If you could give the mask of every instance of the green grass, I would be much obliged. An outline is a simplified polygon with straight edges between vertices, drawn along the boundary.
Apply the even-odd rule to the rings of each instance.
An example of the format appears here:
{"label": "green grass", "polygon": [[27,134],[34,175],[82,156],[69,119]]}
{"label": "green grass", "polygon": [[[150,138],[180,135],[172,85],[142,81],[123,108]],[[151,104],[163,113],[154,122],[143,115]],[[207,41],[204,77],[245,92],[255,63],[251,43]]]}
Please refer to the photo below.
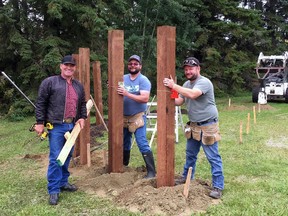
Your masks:
{"label": "green grass", "polygon": [[[200,215],[262,215],[288,215],[287,207],[288,203],[288,138],[287,134],[288,104],[282,103],[269,103],[270,110],[261,110],[260,114],[256,108],[257,124],[253,123],[253,108],[255,104],[251,103],[251,96],[244,95],[240,97],[231,98],[231,103],[234,109],[227,109],[228,103],[228,98],[217,99],[222,139],[219,146],[219,150],[223,160],[225,181],[225,188],[221,204],[211,206],[206,213]],[[0,215],[138,215],[116,207],[111,201],[80,192],[72,195],[67,193],[62,195],[64,202],[54,207],[48,206],[48,197],[46,189],[46,174],[35,160],[23,159],[24,154],[44,154],[48,152],[47,141],[40,142],[35,136],[35,134],[28,131],[30,125],[34,122],[34,118],[28,118],[20,122],[10,122],[1,118],[0,133],[0,167],[1,171],[0,186]],[[179,175],[182,171],[185,159],[185,141],[182,131],[179,131],[180,138],[176,148],[175,172]],[[211,180],[210,167],[201,149],[197,163],[196,178]],[[134,144],[131,157],[131,166],[136,167],[144,164],[136,144]],[[240,121],[243,121],[243,143],[239,144],[239,129]],[[246,124],[248,111],[251,115],[250,128],[250,133],[246,135]],[[154,142],[153,149],[156,158],[156,147]],[[188,116],[183,115],[184,123]],[[101,141],[106,141],[102,136]],[[242,106],[243,110],[237,108]]]}

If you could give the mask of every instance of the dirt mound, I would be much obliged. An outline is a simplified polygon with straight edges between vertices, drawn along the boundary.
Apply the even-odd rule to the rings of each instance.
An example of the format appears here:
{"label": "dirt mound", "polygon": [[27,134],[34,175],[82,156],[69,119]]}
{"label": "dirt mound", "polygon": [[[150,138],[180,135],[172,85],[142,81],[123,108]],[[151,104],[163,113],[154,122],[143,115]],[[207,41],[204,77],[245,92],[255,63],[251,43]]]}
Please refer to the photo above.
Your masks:
{"label": "dirt mound", "polygon": [[[183,195],[184,184],[171,187],[156,187],[156,178],[150,179],[142,179],[146,173],[145,167],[131,168],[133,167],[124,167],[123,173],[107,173],[107,151],[101,149],[101,144],[94,142],[93,145],[94,149],[98,149],[91,152],[91,167],[88,168],[86,165],[80,165],[79,158],[75,158],[70,164],[70,170],[71,174],[75,180],[74,182],[82,191],[100,197],[109,199],[115,203],[120,208],[125,208],[132,212],[140,212],[146,215],[190,215],[197,212],[205,212],[210,205],[219,204],[222,200],[215,200],[209,197],[211,181],[194,180],[190,183],[188,198]],[[42,169],[41,175],[45,175],[47,170],[48,162],[48,154],[34,155],[27,154],[22,159],[31,159],[41,163]],[[91,125],[91,140],[96,136],[103,136],[104,127]]]}
{"label": "dirt mound", "polygon": [[156,178],[150,179],[143,179],[143,177],[146,173],[144,167],[134,168],[124,167],[123,173],[107,173],[103,158],[103,150],[100,151],[94,151],[91,156],[92,160],[91,167],[77,165],[76,167],[71,167],[72,175],[78,179],[76,183],[80,189],[88,193],[112,200],[121,208],[125,208],[133,212],[140,212],[146,215],[153,215],[157,214],[164,215],[190,215],[194,212],[204,212],[211,204],[217,204],[222,201],[213,199],[208,196],[211,189],[210,186],[210,182],[199,180],[193,180],[190,185],[188,198],[186,199],[183,194],[184,185],[179,185],[171,187],[166,187],[156,188]]}

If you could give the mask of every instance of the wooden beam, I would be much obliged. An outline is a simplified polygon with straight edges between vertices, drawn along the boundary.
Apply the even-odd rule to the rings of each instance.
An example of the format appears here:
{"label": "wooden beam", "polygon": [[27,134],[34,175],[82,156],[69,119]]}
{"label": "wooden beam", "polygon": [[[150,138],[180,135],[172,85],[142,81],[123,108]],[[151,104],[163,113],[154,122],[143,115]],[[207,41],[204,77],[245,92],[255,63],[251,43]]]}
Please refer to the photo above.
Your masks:
{"label": "wooden beam", "polygon": [[170,96],[171,92],[169,88],[163,85],[163,79],[171,77],[175,78],[175,52],[176,28],[169,26],[161,26],[157,28],[157,187],[168,186],[174,186],[174,171],[175,163],[174,165],[175,141],[175,134],[174,130],[175,124],[175,109],[174,100]]}
{"label": "wooden beam", "polygon": [[[90,98],[90,49],[88,48],[79,48],[79,79],[82,84],[84,86],[85,94],[85,98],[87,102]],[[83,165],[87,164],[87,144],[90,143],[90,116],[88,116],[86,121],[85,122],[85,126],[81,132],[79,137],[80,145],[80,164]]]}
{"label": "wooden beam", "polygon": [[[79,135],[75,142],[73,156],[73,158],[75,158],[79,156],[80,156],[80,144]],[[79,76],[79,54],[74,54],[72,55],[76,62],[76,72],[74,74],[74,78],[80,81]]]}
{"label": "wooden beam", "polygon": [[[61,150],[57,158],[57,161],[58,165],[63,166],[71,150],[74,145],[77,138],[81,130],[80,124],[78,122],[74,127],[70,135],[70,132],[66,132],[64,136],[66,137],[64,138],[68,138],[65,143],[65,144]],[[88,116],[93,105],[93,104],[92,100],[89,100],[86,104],[87,112],[87,116]]]}
{"label": "wooden beam", "polygon": [[123,82],[124,66],[124,32],[121,30],[110,30],[108,33],[108,82],[109,88],[108,93],[108,99],[109,109],[108,113],[109,119],[108,126],[109,130],[108,135],[109,135],[108,144],[108,150],[109,148],[108,157],[108,172],[123,172],[123,96],[118,95],[117,91],[118,83]]}
{"label": "wooden beam", "polygon": [[92,63],[93,71],[93,75],[94,93],[94,99],[97,109],[98,107],[99,112],[100,113],[96,112],[96,125],[100,125],[102,124],[101,117],[103,120],[103,110],[102,93],[102,89],[101,72],[100,61],[96,61]]}

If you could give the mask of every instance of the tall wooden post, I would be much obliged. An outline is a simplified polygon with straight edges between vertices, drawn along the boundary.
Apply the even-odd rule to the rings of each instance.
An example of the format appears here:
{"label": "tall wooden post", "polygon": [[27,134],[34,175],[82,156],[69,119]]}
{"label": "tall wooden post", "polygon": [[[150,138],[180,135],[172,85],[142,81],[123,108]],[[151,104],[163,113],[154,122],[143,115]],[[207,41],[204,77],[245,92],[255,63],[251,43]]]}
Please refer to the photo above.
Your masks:
{"label": "tall wooden post", "polygon": [[175,42],[176,38],[176,27],[166,26],[161,26],[157,28],[157,187],[166,186],[174,186],[174,170],[175,166],[174,162],[175,144],[175,135],[174,131],[175,123],[175,108],[174,99],[171,99],[170,95],[171,93],[170,89],[163,85],[163,79],[171,76],[174,80],[175,74],[175,50],[176,46]]}
{"label": "tall wooden post", "polygon": [[[103,111],[102,94],[102,87],[101,76],[101,72],[100,61],[96,61],[92,63],[93,69],[93,74],[94,92],[94,99],[97,107],[99,111],[99,113],[97,111],[96,114],[96,125],[98,125],[102,124],[101,118],[103,118]],[[99,114],[100,112],[101,116],[99,116]]]}
{"label": "tall wooden post", "polygon": [[117,89],[119,82],[123,82],[124,66],[124,32],[121,30],[110,30],[108,33],[108,83],[109,87],[108,96],[109,112],[108,110],[109,120],[108,124],[109,128],[108,136],[109,135],[108,147],[109,151],[108,162],[108,172],[123,172],[123,96],[117,94]]}
{"label": "tall wooden post", "polygon": [[[85,94],[85,98],[87,102],[90,98],[90,49],[88,48],[79,48],[79,79],[82,84],[84,86]],[[83,130],[81,132],[79,136],[80,146],[80,164],[82,165],[87,164],[87,144],[90,143],[90,119],[89,115],[87,119],[85,122],[85,126]]]}
{"label": "tall wooden post", "polygon": [[[80,81],[79,74],[79,54],[74,54],[72,55],[76,62],[76,72],[74,74],[74,78]],[[79,135],[75,142],[73,156],[74,158],[80,156],[80,146]]]}

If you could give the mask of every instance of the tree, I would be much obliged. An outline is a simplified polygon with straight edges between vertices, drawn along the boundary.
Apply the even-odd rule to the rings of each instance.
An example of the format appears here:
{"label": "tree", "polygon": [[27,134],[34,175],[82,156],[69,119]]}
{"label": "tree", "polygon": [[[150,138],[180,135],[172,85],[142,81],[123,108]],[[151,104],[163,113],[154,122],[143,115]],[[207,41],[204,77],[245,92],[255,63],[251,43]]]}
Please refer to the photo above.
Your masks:
{"label": "tree", "polygon": [[[46,77],[58,72],[60,58],[66,54],[77,53],[80,47],[89,47],[91,51],[91,61],[96,60],[101,61],[103,81],[107,79],[107,34],[109,29],[119,29],[124,30],[125,44],[125,60],[132,54],[137,54],[141,56],[144,64],[143,71],[151,80],[153,88],[152,94],[156,94],[156,30],[158,26],[165,25],[176,26],[176,60],[177,80],[179,84],[184,82],[183,71],[181,67],[182,61],[188,56],[196,56],[202,63],[202,74],[209,77],[214,84],[217,94],[233,94],[242,89],[251,89],[251,81],[254,75],[254,69],[259,52],[264,52],[268,54],[277,54],[287,50],[288,2],[284,0],[261,1],[257,0],[193,0],[98,0],[20,0],[1,0],[0,5],[0,69],[6,72],[32,100],[36,98],[37,90],[40,82]],[[14,107],[21,97],[16,93],[12,100],[7,99],[13,88],[1,81],[0,88],[0,100],[0,106],[6,106],[5,111]],[[22,112],[23,107],[31,106],[23,102],[17,105]]]}

